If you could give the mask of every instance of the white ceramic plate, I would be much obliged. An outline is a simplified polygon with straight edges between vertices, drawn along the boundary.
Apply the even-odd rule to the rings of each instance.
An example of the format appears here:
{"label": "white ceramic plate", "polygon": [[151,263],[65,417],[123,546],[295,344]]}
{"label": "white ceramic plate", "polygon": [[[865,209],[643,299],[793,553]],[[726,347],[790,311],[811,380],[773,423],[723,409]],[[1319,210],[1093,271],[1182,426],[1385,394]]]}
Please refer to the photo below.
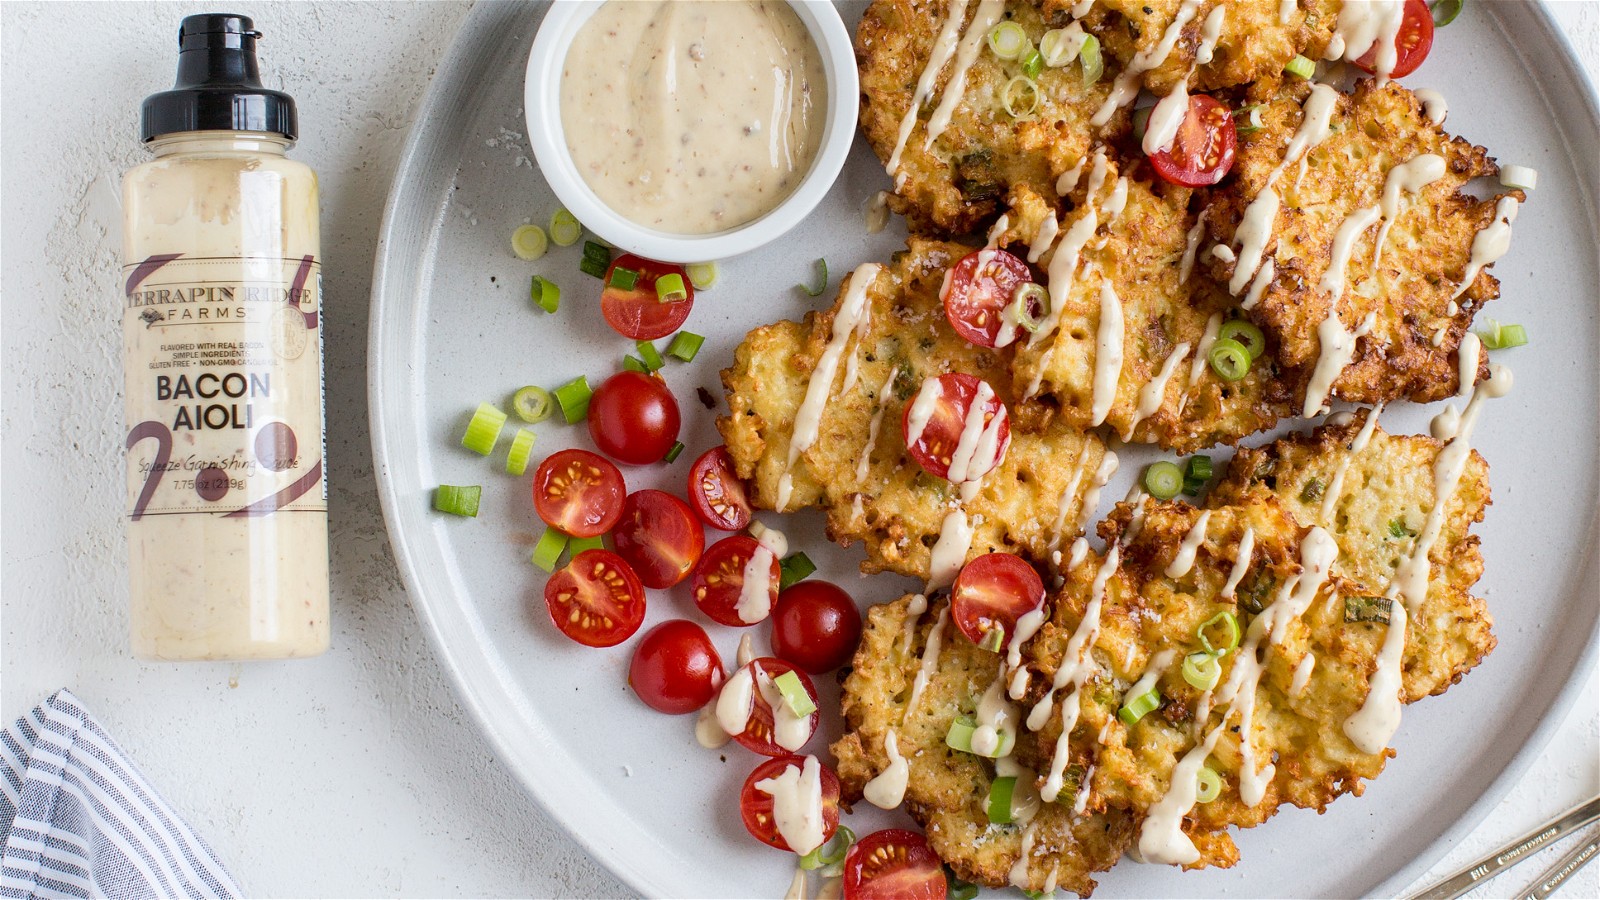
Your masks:
{"label": "white ceramic plate", "polygon": [[[509,233],[526,219],[545,223],[557,204],[530,163],[520,107],[526,56],[543,9],[533,2],[476,5],[433,81],[393,185],[381,237],[372,302],[369,379],[374,452],[389,532],[413,598],[468,707],[529,791],[602,862],[645,895],[778,897],[789,883],[792,859],[751,842],[737,817],[736,790],[757,760],[736,745],[708,753],[692,740],[693,720],[649,712],[624,687],[631,644],[605,652],[582,648],[555,633],[542,607],[543,574],[526,561],[538,531],[527,484],[503,474],[504,447],[488,461],[458,447],[465,420],[481,400],[505,402],[515,387],[608,376],[631,344],[608,330],[595,309],[598,283],[577,271],[579,247],[557,249],[538,263],[521,263],[509,254]],[[1499,355],[1517,372],[1514,394],[1490,406],[1475,442],[1493,466],[1494,504],[1481,527],[1487,572],[1479,587],[1497,621],[1498,651],[1447,695],[1412,706],[1394,742],[1399,755],[1362,798],[1341,799],[1324,816],[1287,809],[1265,826],[1238,834],[1244,860],[1233,870],[1192,873],[1125,863],[1103,878],[1099,896],[1345,896],[1395,892],[1487,813],[1535,757],[1595,652],[1600,435],[1597,419],[1597,231],[1595,147],[1600,147],[1600,120],[1582,74],[1545,14],[1530,2],[1477,3],[1438,37],[1433,56],[1407,85],[1441,87],[1451,100],[1450,129],[1488,147],[1500,160],[1539,168],[1540,185],[1518,219],[1512,252],[1494,269],[1504,288],[1490,314],[1527,325],[1533,345]],[[896,226],[878,236],[865,233],[861,206],[887,179],[859,140],[838,184],[785,242],[723,265],[722,281],[700,297],[687,326],[709,337],[694,365],[670,364],[666,376],[684,405],[686,453],[674,466],[627,472],[630,487],[681,489],[690,460],[719,440],[695,388],[721,396],[717,375],[745,330],[816,305],[790,286],[811,277],[813,259],[827,257],[835,276],[864,261],[885,259],[902,240]],[[911,583],[888,575],[863,581],[852,575],[858,552],[828,547],[814,512],[785,522],[792,539],[865,604],[899,596]],[[440,483],[486,485],[480,517],[466,521],[430,511],[431,490]],[[527,283],[535,272],[555,278],[566,289],[561,312],[551,317],[530,307]],[[695,613],[682,588],[653,594],[647,624]],[[1393,433],[1423,432],[1432,409],[1396,406],[1382,421]],[[588,441],[585,431],[549,423],[539,426],[540,454]],[[714,636],[729,661],[738,635],[718,628]],[[857,815],[867,827],[903,818]],[[1147,457],[1137,453],[1123,472],[1135,472]],[[852,28],[861,7],[843,11]]]}

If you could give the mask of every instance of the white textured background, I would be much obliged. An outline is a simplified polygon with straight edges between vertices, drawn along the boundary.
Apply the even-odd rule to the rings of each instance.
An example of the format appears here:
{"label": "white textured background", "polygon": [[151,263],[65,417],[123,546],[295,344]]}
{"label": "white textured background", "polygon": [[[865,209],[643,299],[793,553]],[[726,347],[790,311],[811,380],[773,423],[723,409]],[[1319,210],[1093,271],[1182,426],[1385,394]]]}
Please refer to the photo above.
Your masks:
{"label": "white textured background", "polygon": [[[436,3],[0,4],[0,255],[4,384],[0,418],[0,716],[13,718],[57,688],[68,685],[99,715],[176,807],[192,819],[251,894],[282,896],[453,895],[620,896],[628,892],[533,806],[492,755],[456,699],[397,580],[373,486],[365,401],[366,320],[372,255],[393,164],[432,70],[468,6]],[[320,171],[323,196],[335,648],[321,659],[294,663],[154,665],[136,663],[126,652],[121,431],[117,188],[122,170],[145,158],[136,138],[139,102],[171,82],[180,17],[225,6],[256,17],[266,82],[296,96],[304,135],[294,155]],[[1600,789],[1600,697],[1591,671],[1587,691],[1523,786],[1428,876],[1432,879]],[[1552,4],[1593,78],[1600,69],[1600,2]],[[1600,897],[1600,866],[1592,866],[1559,896]],[[1523,865],[1492,893],[1507,894],[1548,862]]]}

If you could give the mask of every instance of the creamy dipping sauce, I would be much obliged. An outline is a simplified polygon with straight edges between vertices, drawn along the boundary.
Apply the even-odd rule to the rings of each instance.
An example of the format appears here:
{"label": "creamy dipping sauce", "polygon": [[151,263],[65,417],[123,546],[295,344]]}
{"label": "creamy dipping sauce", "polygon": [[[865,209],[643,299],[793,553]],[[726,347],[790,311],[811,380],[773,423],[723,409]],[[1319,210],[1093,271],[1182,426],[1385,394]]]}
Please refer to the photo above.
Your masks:
{"label": "creamy dipping sauce", "polygon": [[820,52],[788,3],[763,0],[609,0],[580,28],[564,60],[560,96],[562,124],[569,153],[586,183],[609,208],[636,223],[674,234],[710,234],[751,222],[780,205],[804,178],[820,146],[827,103],[827,89]]}

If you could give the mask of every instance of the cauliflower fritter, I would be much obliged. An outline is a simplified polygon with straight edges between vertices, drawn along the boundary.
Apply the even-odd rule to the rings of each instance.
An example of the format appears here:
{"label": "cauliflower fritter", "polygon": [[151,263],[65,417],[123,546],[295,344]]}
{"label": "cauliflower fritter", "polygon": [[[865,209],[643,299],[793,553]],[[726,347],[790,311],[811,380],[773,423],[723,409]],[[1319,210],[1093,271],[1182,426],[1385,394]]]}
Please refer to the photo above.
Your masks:
{"label": "cauliflower fritter", "polygon": [[[1025,183],[1042,192],[1050,189],[1057,177],[1086,153],[1095,131],[1088,122],[1110,91],[1109,76],[1085,87],[1080,64],[1044,68],[1037,79],[1038,103],[1031,115],[1017,117],[1005,112],[1000,92],[1021,71],[1020,62],[999,60],[985,45],[990,13],[1018,22],[1035,45],[1049,26],[1036,5],[1018,0],[954,0],[874,0],[857,26],[856,47],[861,89],[860,129],[881,161],[888,165],[899,141],[902,123],[952,10],[962,9],[964,26],[954,34],[976,44],[960,97],[948,115],[948,126],[928,143],[928,123],[940,108],[962,53],[958,48],[939,72],[932,91],[917,112],[899,158],[898,181],[889,203],[894,211],[905,215],[911,231],[965,235],[992,221],[1009,186]],[[1126,128],[1128,115],[1121,112],[1107,124],[1107,132]]]}
{"label": "cauliflower fritter", "polygon": [[[817,440],[798,458],[791,472],[793,489],[786,511],[812,505],[827,509],[829,538],[847,545],[861,539],[866,545],[865,572],[891,571],[922,579],[928,578],[931,553],[947,514],[958,505],[958,491],[947,480],[929,475],[907,454],[902,424],[905,408],[926,378],[950,371],[968,372],[986,380],[1009,406],[1016,406],[1007,352],[977,347],[957,336],[945,317],[939,291],[946,269],[972,250],[965,245],[912,238],[907,250],[879,270],[867,291],[865,316],[848,342],[821,420]],[[1057,420],[1034,430],[1013,415],[1010,446],[1001,464],[984,478],[979,493],[963,505],[974,531],[967,559],[999,549],[1042,560],[1079,533],[1077,521],[1092,478],[1106,451],[1100,438]],[[782,322],[752,331],[736,350],[734,365],[722,373],[731,412],[717,423],[741,478],[749,479],[752,503],[761,508],[775,509],[795,421],[812,373],[827,346],[838,307],[808,315],[805,324]],[[841,299],[849,292],[854,275],[841,286]]]}
{"label": "cauliflower fritter", "polygon": [[[1038,265],[1047,272],[1052,301],[1060,307],[1055,325],[1018,339],[1013,373],[1018,385],[1033,396],[1044,412],[1080,429],[1094,427],[1093,398],[1102,310],[1109,290],[1120,308],[1123,358],[1105,423],[1121,438],[1187,453],[1219,443],[1231,444],[1250,434],[1272,427],[1290,408],[1293,379],[1278,374],[1269,348],[1241,381],[1226,382],[1205,362],[1205,353],[1237,303],[1193,261],[1191,232],[1198,238],[1190,191],[1150,179],[1148,168],[1136,173],[1144,177],[1119,177],[1115,162],[1084,166],[1083,184],[1071,193],[1078,207],[1061,217],[1057,247],[1040,252]],[[1053,202],[1024,186],[1012,190],[1004,242],[1038,247],[1039,228],[1059,214]],[[1077,227],[1093,234],[1082,247],[1075,274],[1058,274],[1051,269],[1063,247],[1078,246],[1071,235]]]}
{"label": "cauliflower fritter", "polygon": [[[1236,233],[1253,203],[1270,188],[1281,201],[1262,257],[1276,269],[1249,315],[1277,340],[1279,364],[1309,373],[1323,351],[1319,329],[1335,307],[1344,332],[1356,334],[1352,360],[1332,384],[1332,398],[1372,404],[1402,397],[1424,403],[1453,395],[1459,382],[1456,351],[1478,308],[1498,295],[1498,281],[1480,269],[1460,298],[1453,298],[1467,270],[1476,234],[1496,220],[1500,197],[1524,198],[1519,190],[1480,201],[1459,191],[1471,179],[1498,173],[1486,150],[1451,136],[1429,120],[1416,96],[1395,82],[1382,87],[1367,78],[1348,96],[1323,87],[1324,97],[1335,96],[1326,136],[1296,160],[1284,157],[1306,116],[1302,108],[1313,89],[1306,81],[1257,82],[1247,102],[1260,105],[1261,130],[1240,137],[1232,183],[1216,195],[1205,221],[1214,240],[1237,249]],[[1235,277],[1234,253],[1210,254],[1212,274],[1221,282]],[[1386,185],[1395,200],[1396,215],[1386,222],[1381,214]],[[1344,269],[1337,268],[1340,238],[1349,241]],[[1438,177],[1416,190],[1425,173]],[[1487,363],[1480,362],[1477,378],[1487,377]],[[1380,255],[1376,240],[1387,226]],[[1242,296],[1245,287],[1236,281],[1231,287]]]}
{"label": "cauliflower fritter", "polygon": [[[1381,596],[1387,590],[1401,561],[1412,553],[1435,501],[1434,465],[1443,444],[1428,436],[1391,436],[1375,426],[1368,443],[1358,454],[1349,450],[1371,411],[1363,411],[1354,422],[1320,427],[1310,434],[1295,434],[1257,449],[1240,450],[1208,499],[1211,504],[1227,505],[1261,494],[1273,494],[1302,524],[1327,527],[1341,548],[1335,571],[1358,585],[1362,595]],[[1484,602],[1469,593],[1484,569],[1478,537],[1468,533],[1490,503],[1487,462],[1473,450],[1455,492],[1445,507],[1439,538],[1429,552],[1430,574],[1426,601],[1408,624],[1402,673],[1407,703],[1445,691],[1494,649],[1493,621]],[[1383,628],[1374,628],[1368,638],[1381,642]]]}

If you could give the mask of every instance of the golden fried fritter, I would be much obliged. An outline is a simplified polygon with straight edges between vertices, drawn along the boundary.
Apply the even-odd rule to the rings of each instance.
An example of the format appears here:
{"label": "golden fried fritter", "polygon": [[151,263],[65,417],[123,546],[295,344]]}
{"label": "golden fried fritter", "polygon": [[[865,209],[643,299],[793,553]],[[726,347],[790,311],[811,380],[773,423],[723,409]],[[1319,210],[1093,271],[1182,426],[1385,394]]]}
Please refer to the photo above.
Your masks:
{"label": "golden fried fritter", "polygon": [[[945,739],[953,719],[974,712],[977,698],[987,691],[999,673],[1000,656],[978,648],[947,622],[947,602],[940,601],[918,616],[909,597],[871,608],[851,673],[845,681],[842,704],[849,731],[832,745],[846,805],[860,801],[865,784],[889,765],[884,738],[891,732],[910,769],[903,807],[923,826],[933,849],[965,880],[996,887],[1012,884],[1011,873],[1022,852],[1025,828],[1019,824],[991,825],[987,813],[987,797],[996,772],[992,761],[948,748]],[[1053,874],[1053,884],[1086,897],[1094,887],[1093,873],[1110,869],[1132,837],[1131,820],[1125,813],[1091,814],[1074,821],[1070,805],[1046,802],[1032,821],[1029,860],[1021,886],[1040,891]],[[926,684],[913,708],[909,706],[917,674],[935,633],[939,638]],[[1025,732],[1018,742],[1032,740]]]}
{"label": "golden fried fritter", "polygon": [[[1453,395],[1459,382],[1456,350],[1477,309],[1498,294],[1498,282],[1486,271],[1479,271],[1461,298],[1452,299],[1466,274],[1476,234],[1495,220],[1498,196],[1480,201],[1458,191],[1467,181],[1499,171],[1484,149],[1450,136],[1429,120],[1416,96],[1395,82],[1382,87],[1364,79],[1350,96],[1319,86],[1325,97],[1335,97],[1327,136],[1297,159],[1285,161],[1286,150],[1307,117],[1301,108],[1314,89],[1303,80],[1283,83],[1262,81],[1251,88],[1250,102],[1260,104],[1261,130],[1241,136],[1231,184],[1216,195],[1205,220],[1213,238],[1238,250],[1236,233],[1250,206],[1270,188],[1281,201],[1263,257],[1276,271],[1249,315],[1277,340],[1279,363],[1310,373],[1323,349],[1319,332],[1335,303],[1342,331],[1359,335],[1370,317],[1370,332],[1356,338],[1353,359],[1333,383],[1332,397],[1369,404],[1403,397],[1424,403]],[[1224,282],[1236,274],[1232,252],[1212,257],[1212,274]],[[1438,177],[1418,190],[1402,181],[1426,173],[1431,162]],[[1380,214],[1387,184],[1398,213],[1386,223]],[[1336,266],[1341,229],[1350,243],[1346,266]],[[1379,255],[1374,249],[1385,224],[1390,226]],[[1230,287],[1244,295],[1243,276]],[[1478,378],[1488,377],[1486,364],[1479,364]]]}
{"label": "golden fried fritter", "polygon": [[[1304,525],[1322,525],[1332,533],[1341,550],[1335,570],[1359,586],[1362,594],[1380,596],[1387,590],[1401,561],[1412,553],[1435,501],[1434,465],[1443,443],[1427,436],[1392,436],[1374,426],[1368,444],[1356,454],[1349,449],[1371,411],[1363,411],[1354,422],[1320,427],[1310,434],[1295,434],[1261,448],[1240,450],[1207,502],[1228,505],[1250,496],[1271,493]],[[1439,537],[1429,553],[1431,567],[1428,593],[1420,612],[1408,624],[1402,673],[1406,702],[1443,692],[1495,648],[1491,617],[1483,601],[1468,593],[1484,568],[1477,536],[1467,533],[1490,502],[1487,462],[1474,450],[1469,457],[1455,493],[1445,507]],[[1363,642],[1381,642],[1384,628],[1373,628]]]}
{"label": "golden fried fritter", "polygon": [[[963,245],[912,238],[908,249],[878,271],[866,295],[866,315],[848,342],[813,445],[799,456],[791,472],[793,491],[785,511],[813,505],[827,509],[829,538],[847,544],[862,539],[866,545],[865,572],[892,571],[918,578],[928,578],[931,553],[947,515],[957,506],[958,492],[948,481],[927,474],[907,455],[902,424],[904,409],[926,378],[950,371],[968,372],[986,380],[1009,406],[1015,403],[1006,352],[974,346],[955,334],[944,314],[939,292],[945,270],[972,249]],[[974,532],[967,558],[1002,549],[1042,560],[1078,534],[1078,514],[1092,477],[1105,452],[1100,438],[1058,421],[1032,431],[1013,418],[1010,447],[1000,465],[984,478],[980,492],[963,505]],[[752,331],[736,350],[734,365],[722,373],[731,412],[717,423],[741,478],[748,479],[755,506],[776,509],[794,424],[812,373],[829,340],[838,306],[830,310],[809,314],[805,324],[782,322]],[[844,298],[856,274],[840,286]]]}
{"label": "golden fried fritter", "polygon": [[[1048,271],[1052,302],[1060,307],[1056,326],[1019,339],[1014,370],[1017,383],[1051,413],[1079,429],[1095,426],[1093,406],[1099,331],[1108,288],[1121,309],[1123,358],[1105,423],[1125,440],[1156,443],[1180,453],[1229,442],[1272,426],[1290,407],[1292,379],[1281,379],[1272,363],[1271,347],[1241,381],[1226,382],[1205,362],[1205,353],[1236,302],[1193,261],[1191,232],[1199,238],[1189,190],[1141,178],[1119,177],[1116,164],[1106,161],[1103,182],[1093,176],[1100,166],[1085,162],[1081,185],[1071,193],[1079,206],[1062,218],[1057,249],[1041,251],[1038,265]],[[1057,214],[1055,204],[1024,186],[1012,190],[1013,211],[1007,215],[1006,243],[1036,245],[1040,224]],[[1093,226],[1093,236],[1083,245],[1075,276],[1050,269],[1062,247],[1074,246],[1073,229]]]}
{"label": "golden fried fritter", "polygon": [[[1307,0],[1294,5],[1286,22],[1280,18],[1281,3],[1274,0],[1097,0],[1082,21],[1084,26],[1099,38],[1107,54],[1126,68],[1138,52],[1153,53],[1181,12],[1192,15],[1179,29],[1176,40],[1163,62],[1143,75],[1143,85],[1152,93],[1164,96],[1186,78],[1194,90],[1211,91],[1275,76],[1298,54],[1320,59],[1333,33],[1340,5],[1339,0]],[[1202,65],[1197,59],[1209,18],[1215,14],[1220,16],[1212,61]]]}
{"label": "golden fried fritter", "polygon": [[[948,119],[949,125],[928,145],[928,124],[941,105],[963,51],[957,49],[939,73],[933,90],[917,113],[899,159],[898,175],[903,177],[890,200],[892,210],[904,214],[912,231],[966,234],[992,220],[1009,185],[1028,184],[1043,192],[1088,149],[1093,131],[1088,121],[1109,93],[1110,77],[1085,87],[1079,64],[1043,69],[1038,78],[1038,104],[1031,116],[1015,117],[1003,110],[1001,91],[1021,71],[1020,62],[999,60],[985,45],[989,19],[1000,14],[1021,24],[1036,45],[1047,27],[1037,6],[1017,0],[1001,3],[994,0],[875,0],[862,18],[855,37],[862,98],[859,121],[863,133],[880,160],[888,164],[899,141],[902,123],[952,10],[963,9],[965,26],[955,34],[975,43],[963,90]],[[1124,112],[1108,123],[1109,131],[1127,127]]]}

